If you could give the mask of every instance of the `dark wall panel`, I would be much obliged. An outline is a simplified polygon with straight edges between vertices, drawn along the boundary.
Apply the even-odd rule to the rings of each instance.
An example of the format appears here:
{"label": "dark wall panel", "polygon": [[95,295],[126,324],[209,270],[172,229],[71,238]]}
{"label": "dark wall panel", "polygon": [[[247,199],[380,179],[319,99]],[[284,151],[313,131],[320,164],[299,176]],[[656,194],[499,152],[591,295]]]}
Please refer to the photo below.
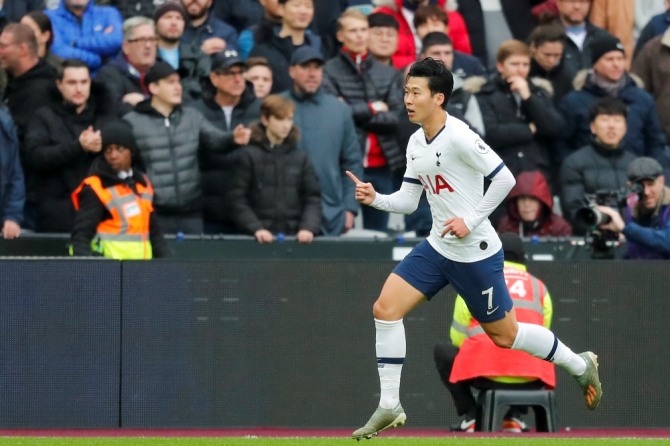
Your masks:
{"label": "dark wall panel", "polygon": [[1,260],[0,287],[2,294],[0,317],[0,427],[113,427],[119,425],[120,315],[120,263],[107,261]]}

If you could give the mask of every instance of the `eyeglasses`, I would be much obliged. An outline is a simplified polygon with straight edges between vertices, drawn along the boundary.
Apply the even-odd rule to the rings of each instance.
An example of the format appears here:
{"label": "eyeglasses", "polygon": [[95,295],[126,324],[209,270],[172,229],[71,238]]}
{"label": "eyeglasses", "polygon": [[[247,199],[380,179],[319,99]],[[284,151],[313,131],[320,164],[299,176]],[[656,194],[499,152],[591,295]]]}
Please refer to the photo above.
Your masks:
{"label": "eyeglasses", "polygon": [[154,37],[142,37],[140,38],[128,39],[127,42],[131,43],[135,43],[139,42],[143,44],[152,43],[156,43],[158,39]]}

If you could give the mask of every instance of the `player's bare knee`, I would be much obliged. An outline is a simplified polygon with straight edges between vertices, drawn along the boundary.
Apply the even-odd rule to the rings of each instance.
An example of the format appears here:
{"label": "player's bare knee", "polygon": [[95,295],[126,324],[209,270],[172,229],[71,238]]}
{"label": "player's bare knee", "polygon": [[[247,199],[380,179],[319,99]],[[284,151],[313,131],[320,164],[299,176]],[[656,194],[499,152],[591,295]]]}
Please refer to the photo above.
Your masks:
{"label": "player's bare knee", "polygon": [[515,338],[514,336],[510,336],[504,332],[503,334],[499,334],[489,335],[490,338],[497,347],[509,349],[511,348],[514,342]]}
{"label": "player's bare knee", "polygon": [[396,320],[400,319],[396,315],[394,309],[382,303],[379,300],[374,303],[373,308],[373,315],[375,319],[389,321]]}

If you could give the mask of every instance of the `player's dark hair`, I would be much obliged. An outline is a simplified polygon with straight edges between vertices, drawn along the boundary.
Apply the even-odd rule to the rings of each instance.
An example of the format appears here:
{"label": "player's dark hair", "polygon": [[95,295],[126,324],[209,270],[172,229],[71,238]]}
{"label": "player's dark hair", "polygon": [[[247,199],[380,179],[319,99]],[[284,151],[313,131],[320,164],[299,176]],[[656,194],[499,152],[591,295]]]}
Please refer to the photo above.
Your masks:
{"label": "player's dark hair", "polygon": [[597,116],[602,115],[621,116],[627,119],[628,108],[622,101],[614,97],[604,97],[593,104],[589,110],[589,116],[590,122],[593,122]]}
{"label": "player's dark hair", "polygon": [[407,77],[422,77],[428,79],[428,86],[432,95],[438,93],[442,93],[445,98],[441,108],[446,109],[447,104],[452,93],[454,82],[452,73],[448,69],[441,60],[434,59],[429,57],[414,63],[409,70]]}

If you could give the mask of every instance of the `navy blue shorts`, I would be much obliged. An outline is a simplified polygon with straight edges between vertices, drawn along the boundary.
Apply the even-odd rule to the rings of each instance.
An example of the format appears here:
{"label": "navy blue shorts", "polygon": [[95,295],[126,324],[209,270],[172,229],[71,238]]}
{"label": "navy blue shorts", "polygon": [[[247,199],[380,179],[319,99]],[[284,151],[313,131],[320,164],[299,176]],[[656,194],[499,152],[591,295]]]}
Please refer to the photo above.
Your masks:
{"label": "navy blue shorts", "polygon": [[437,252],[425,239],[417,246],[394,268],[393,272],[402,278],[415,288],[424,294],[429,300],[440,290],[450,284],[462,296],[475,319],[480,322],[492,322],[505,318],[505,312],[511,311],[513,304],[503,276],[504,255],[502,249],[494,255],[486,259],[470,263],[465,263],[449,260]]}

